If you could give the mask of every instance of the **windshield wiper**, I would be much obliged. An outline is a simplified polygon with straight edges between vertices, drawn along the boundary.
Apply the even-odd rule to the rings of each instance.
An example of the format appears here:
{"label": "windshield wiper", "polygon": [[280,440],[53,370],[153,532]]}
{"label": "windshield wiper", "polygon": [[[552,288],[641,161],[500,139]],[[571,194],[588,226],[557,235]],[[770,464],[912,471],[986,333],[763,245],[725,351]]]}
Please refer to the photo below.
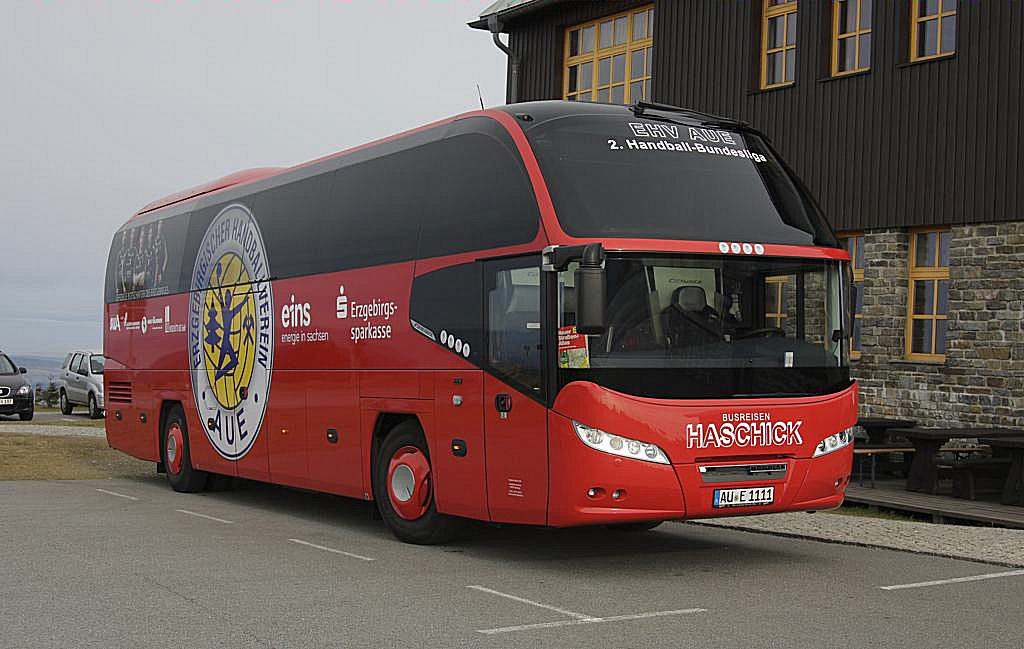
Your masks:
{"label": "windshield wiper", "polygon": [[[651,102],[638,101],[629,107],[637,117],[644,116],[647,110],[653,110],[664,112],[675,113],[685,115],[703,120],[712,120],[722,122],[729,122],[733,121],[725,117],[681,107]],[[744,122],[735,122],[738,124],[747,124]]]}
{"label": "windshield wiper", "polygon": [[676,123],[680,123],[663,116],[646,114],[646,110],[674,113],[698,119],[701,126],[732,130],[738,132],[744,132],[756,135],[770,142],[770,138],[761,131],[753,127],[747,122],[686,108],[650,102],[638,101],[629,107],[637,117],[643,117]]}

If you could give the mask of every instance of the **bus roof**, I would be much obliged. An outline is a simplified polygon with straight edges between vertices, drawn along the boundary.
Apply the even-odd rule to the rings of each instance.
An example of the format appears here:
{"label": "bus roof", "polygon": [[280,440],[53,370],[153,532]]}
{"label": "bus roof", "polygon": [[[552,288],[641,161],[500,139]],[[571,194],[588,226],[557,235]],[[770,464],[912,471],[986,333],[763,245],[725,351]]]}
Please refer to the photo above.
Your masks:
{"label": "bus roof", "polygon": [[180,202],[229,187],[263,179],[287,169],[283,167],[263,167],[242,170],[210,182],[177,192],[151,202],[139,210],[135,216],[137,216]]}
{"label": "bus roof", "polygon": [[[536,101],[496,107],[483,111],[472,111],[433,122],[386,137],[355,146],[289,167],[265,167],[246,169],[194,187],[179,191],[153,201],[137,211],[129,221],[151,212],[204,195],[213,193],[232,187],[262,180],[286,172],[309,166],[390,141],[397,140],[421,131],[466,117],[486,114],[492,111],[499,111],[514,116],[529,114],[529,121],[520,123],[524,130],[549,120],[561,117],[585,115],[617,115],[630,114],[631,107],[622,105],[605,105],[594,103],[555,101]],[[691,121],[696,125],[700,123],[699,117],[716,117],[686,110],[684,115],[673,115],[674,120]]]}

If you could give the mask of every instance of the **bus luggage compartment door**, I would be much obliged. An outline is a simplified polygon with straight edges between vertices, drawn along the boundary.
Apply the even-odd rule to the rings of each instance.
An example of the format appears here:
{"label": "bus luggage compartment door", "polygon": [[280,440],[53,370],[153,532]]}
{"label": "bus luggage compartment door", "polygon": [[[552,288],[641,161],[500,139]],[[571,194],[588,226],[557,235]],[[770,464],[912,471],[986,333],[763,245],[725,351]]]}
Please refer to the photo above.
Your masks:
{"label": "bus luggage compartment door", "polygon": [[351,497],[362,498],[364,494],[362,479],[362,465],[357,378],[356,372],[330,371],[326,372],[308,372],[306,395],[306,433],[309,476],[312,488]]}
{"label": "bus luggage compartment door", "polygon": [[273,388],[270,393],[268,407],[269,426],[267,440],[269,455],[269,467],[271,482],[307,488],[309,479],[308,452],[306,433],[306,417],[307,413],[305,377],[303,372],[289,371],[276,371],[273,378]]}
{"label": "bus luggage compartment door", "polygon": [[488,521],[483,410],[483,379],[481,370],[441,371],[435,373],[435,438],[433,463],[436,474],[435,489],[438,510],[444,513]]}

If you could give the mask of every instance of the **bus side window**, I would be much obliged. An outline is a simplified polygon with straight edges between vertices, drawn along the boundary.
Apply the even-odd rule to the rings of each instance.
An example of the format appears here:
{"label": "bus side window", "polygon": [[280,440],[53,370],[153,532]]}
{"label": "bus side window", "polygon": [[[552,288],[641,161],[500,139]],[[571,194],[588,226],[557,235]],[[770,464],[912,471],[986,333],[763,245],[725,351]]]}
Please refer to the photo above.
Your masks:
{"label": "bus side window", "polygon": [[476,366],[481,366],[485,357],[483,341],[482,265],[476,261],[435,270],[416,277],[413,282],[410,306],[410,316],[417,330],[431,337],[440,344],[449,346],[449,351],[460,355]]}
{"label": "bus side window", "polygon": [[491,367],[535,395],[541,390],[542,339],[540,297],[540,269],[536,259],[531,257],[529,266],[523,259],[488,263],[485,271],[487,308],[488,362]]}

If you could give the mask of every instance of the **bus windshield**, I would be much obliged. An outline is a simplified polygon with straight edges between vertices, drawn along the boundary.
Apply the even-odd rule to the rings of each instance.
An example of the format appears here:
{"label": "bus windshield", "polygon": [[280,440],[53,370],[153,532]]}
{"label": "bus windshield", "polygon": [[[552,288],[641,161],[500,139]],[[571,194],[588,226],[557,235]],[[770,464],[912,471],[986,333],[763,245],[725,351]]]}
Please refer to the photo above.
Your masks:
{"label": "bus windshield", "polygon": [[700,255],[622,256],[607,258],[606,333],[587,337],[575,334],[575,263],[559,275],[559,385],[578,380],[591,381],[624,393],[653,398],[742,398],[807,396],[833,393],[849,386],[849,328],[845,316],[842,262],[831,260]]}
{"label": "bus windshield", "polygon": [[834,234],[813,200],[761,137],[753,134],[618,116],[585,115],[548,120],[526,131],[545,177],[560,224],[568,235],[584,238],[644,238],[723,241],[737,240],[784,244],[838,247]]}

